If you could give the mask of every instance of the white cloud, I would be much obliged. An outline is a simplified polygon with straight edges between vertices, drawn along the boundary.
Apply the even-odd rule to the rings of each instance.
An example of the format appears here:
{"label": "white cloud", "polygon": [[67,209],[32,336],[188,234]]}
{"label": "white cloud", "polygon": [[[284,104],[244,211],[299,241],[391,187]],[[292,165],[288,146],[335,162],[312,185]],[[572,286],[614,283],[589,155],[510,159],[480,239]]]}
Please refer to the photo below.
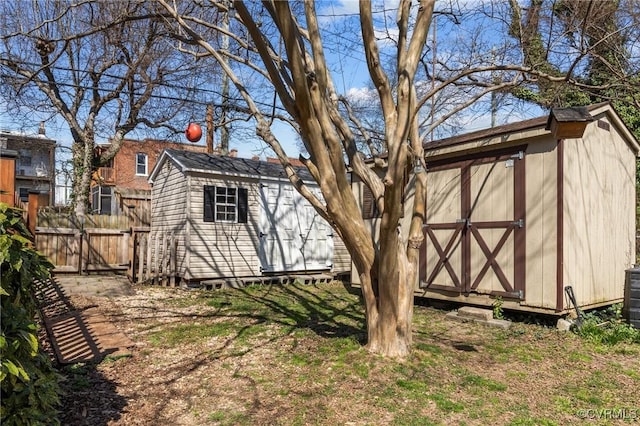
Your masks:
{"label": "white cloud", "polygon": [[345,97],[354,103],[365,102],[370,101],[377,98],[377,93],[372,89],[365,87],[359,87],[355,88],[350,88],[347,92]]}

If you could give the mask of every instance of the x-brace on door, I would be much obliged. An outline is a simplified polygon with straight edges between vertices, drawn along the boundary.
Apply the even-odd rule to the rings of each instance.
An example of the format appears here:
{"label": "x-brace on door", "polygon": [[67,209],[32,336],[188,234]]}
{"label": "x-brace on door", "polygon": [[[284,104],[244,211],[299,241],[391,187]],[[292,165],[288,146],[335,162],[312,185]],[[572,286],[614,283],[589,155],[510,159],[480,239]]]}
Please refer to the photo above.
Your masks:
{"label": "x-brace on door", "polygon": [[466,157],[428,163],[427,220],[424,229],[424,244],[421,252],[420,287],[461,294],[477,293],[497,295],[512,298],[523,299],[525,287],[526,222],[525,213],[525,145],[512,148],[472,155]]}

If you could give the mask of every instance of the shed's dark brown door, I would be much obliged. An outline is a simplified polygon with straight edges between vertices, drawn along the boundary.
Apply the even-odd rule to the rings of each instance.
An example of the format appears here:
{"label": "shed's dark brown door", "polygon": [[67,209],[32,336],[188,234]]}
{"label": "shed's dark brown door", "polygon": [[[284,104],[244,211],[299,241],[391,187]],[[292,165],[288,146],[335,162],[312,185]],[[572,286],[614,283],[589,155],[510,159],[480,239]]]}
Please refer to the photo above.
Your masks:
{"label": "shed's dark brown door", "polygon": [[427,220],[424,228],[425,240],[421,256],[420,287],[456,293],[478,293],[498,295],[511,298],[524,298],[525,247],[525,147],[519,147],[468,156],[464,158],[428,163]]}

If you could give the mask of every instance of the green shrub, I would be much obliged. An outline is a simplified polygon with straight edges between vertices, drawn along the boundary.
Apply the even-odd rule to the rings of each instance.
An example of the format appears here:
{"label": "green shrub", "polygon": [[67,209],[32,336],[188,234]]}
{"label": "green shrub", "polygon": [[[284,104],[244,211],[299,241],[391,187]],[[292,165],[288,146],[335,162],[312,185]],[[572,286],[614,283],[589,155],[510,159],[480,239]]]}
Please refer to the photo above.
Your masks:
{"label": "green shrub", "polygon": [[621,342],[632,343],[640,343],[640,330],[636,329],[625,321],[622,317],[622,304],[616,304],[604,310],[600,310],[594,311],[584,314],[582,325],[574,330],[577,334],[587,339],[601,344],[614,345]]}
{"label": "green shrub", "polygon": [[504,301],[503,301],[502,297],[498,296],[497,296],[493,304],[492,303],[493,313],[493,318],[495,319],[504,320],[505,318],[503,308]]}
{"label": "green shrub", "polygon": [[57,417],[60,389],[58,384],[59,376],[51,364],[48,356],[39,346],[37,335],[37,326],[34,320],[37,313],[37,307],[31,290],[35,280],[46,280],[50,275],[51,263],[33,248],[20,211],[0,202],[0,296],[1,300],[0,369],[0,423],[4,425],[54,425],[59,424]]}

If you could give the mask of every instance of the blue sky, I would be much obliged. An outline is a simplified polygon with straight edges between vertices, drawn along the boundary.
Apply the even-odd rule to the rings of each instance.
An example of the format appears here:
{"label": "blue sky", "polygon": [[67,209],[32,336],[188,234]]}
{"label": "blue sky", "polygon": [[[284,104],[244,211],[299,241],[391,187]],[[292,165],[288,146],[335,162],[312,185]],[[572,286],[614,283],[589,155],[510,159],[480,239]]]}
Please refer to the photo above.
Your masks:
{"label": "blue sky", "polygon": [[[332,38],[338,47],[333,49],[327,48],[326,53],[330,66],[333,71],[334,82],[338,91],[353,98],[367,98],[373,95],[368,87],[368,72],[362,51],[356,44],[347,48],[340,48],[341,41],[347,43],[353,41],[359,31],[358,18],[358,2],[354,0],[348,1],[317,1],[318,12],[321,28],[327,31],[325,35]],[[238,149],[239,156],[249,158],[255,155],[265,156],[270,155],[265,144],[255,136],[251,139],[251,130],[241,137],[231,138],[230,148]],[[299,154],[297,136],[286,124],[275,124],[273,129],[289,155],[295,157]],[[70,145],[71,139],[67,126],[62,120],[47,123],[47,136],[64,145]],[[17,123],[5,114],[0,119],[0,127],[13,130],[21,130],[32,133],[36,133],[41,118],[34,114],[32,123]],[[393,34],[395,27],[393,22],[397,0],[375,2],[374,10],[385,10],[391,21],[387,28],[388,33]],[[469,122],[465,129],[469,131],[489,127],[491,120],[489,113],[483,115],[470,117]],[[512,115],[510,111],[500,112],[497,124],[542,114],[539,109],[532,108],[526,115]],[[142,133],[135,132],[126,136],[133,139],[143,139]],[[341,24],[350,31],[344,32],[340,31]],[[252,126],[254,122],[248,122],[245,126]],[[381,18],[382,14],[377,12],[376,17]],[[180,137],[181,141],[186,142],[186,138]],[[381,36],[383,27],[381,24],[380,31]],[[384,43],[381,50],[384,55]],[[204,126],[203,120],[197,120]],[[0,104],[4,103],[0,97]],[[204,144],[204,137],[200,143]],[[188,123],[184,123],[185,129]],[[447,53],[442,49],[443,54]]]}

